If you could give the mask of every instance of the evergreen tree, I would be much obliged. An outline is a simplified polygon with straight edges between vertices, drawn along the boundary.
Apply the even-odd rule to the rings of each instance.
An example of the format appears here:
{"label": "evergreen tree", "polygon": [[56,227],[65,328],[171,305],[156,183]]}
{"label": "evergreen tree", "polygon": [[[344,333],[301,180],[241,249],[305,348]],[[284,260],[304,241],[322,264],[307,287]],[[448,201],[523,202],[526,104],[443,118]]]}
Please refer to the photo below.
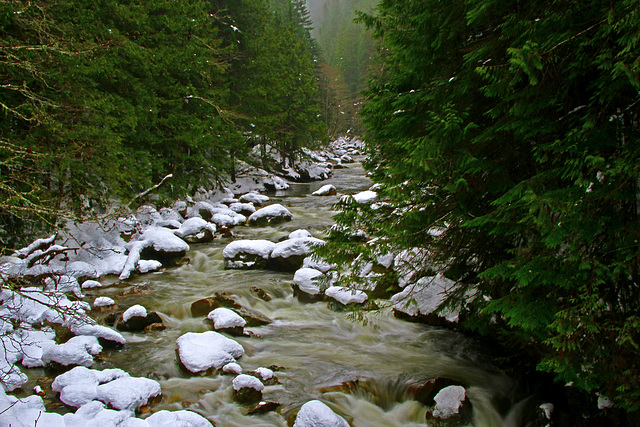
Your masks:
{"label": "evergreen tree", "polygon": [[[559,381],[570,382],[580,389],[608,396],[626,410],[639,409],[640,391],[636,385],[640,375],[638,272],[639,247],[639,136],[640,85],[639,9],[636,1],[620,1],[616,3],[557,1],[507,3],[496,1],[415,1],[381,0],[377,16],[361,15],[360,20],[373,30],[381,46],[379,57],[382,65],[370,84],[364,113],[371,162],[367,165],[387,202],[375,209],[345,203],[338,219],[343,228],[366,230],[382,249],[424,248],[459,285],[444,304],[466,309],[466,326],[495,334],[512,348],[521,348],[539,369],[553,372]],[[358,244],[356,233],[335,233],[327,253],[344,262],[358,256],[375,256],[369,245]],[[433,263],[423,260],[422,275],[432,274]]]}

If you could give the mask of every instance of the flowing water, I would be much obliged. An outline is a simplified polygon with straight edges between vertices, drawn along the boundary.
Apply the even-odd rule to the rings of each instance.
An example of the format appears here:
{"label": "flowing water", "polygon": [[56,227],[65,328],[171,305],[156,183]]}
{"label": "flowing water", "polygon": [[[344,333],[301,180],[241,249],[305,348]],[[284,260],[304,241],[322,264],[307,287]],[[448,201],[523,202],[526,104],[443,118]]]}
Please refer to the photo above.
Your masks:
{"label": "flowing water", "polygon": [[[511,381],[492,367],[476,349],[476,344],[455,332],[395,319],[388,310],[360,313],[356,316],[346,311],[335,311],[325,302],[302,304],[291,293],[292,274],[267,271],[224,270],[222,250],[231,239],[221,238],[209,244],[193,245],[188,255],[190,264],[134,278],[125,284],[86,292],[89,299],[99,295],[113,297],[123,309],[138,303],[160,314],[168,329],[144,333],[125,333],[128,343],[122,350],[105,350],[102,360],[93,368],[120,367],[132,375],[154,378],[161,383],[163,394],[161,401],[152,406],[151,410],[188,408],[202,414],[219,426],[287,426],[287,417],[310,399],[320,399],[356,426],[424,426],[427,407],[411,398],[408,390],[431,379],[445,377],[464,383],[474,407],[474,424],[487,426],[510,425],[497,414],[491,403],[492,397],[510,391]],[[247,408],[233,401],[231,381],[233,377],[226,375],[192,375],[178,365],[175,341],[184,333],[211,330],[210,321],[191,317],[190,304],[196,300],[214,295],[218,290],[234,294],[243,305],[258,311],[274,320],[272,324],[248,329],[252,336],[235,338],[247,352],[238,362],[246,372],[261,367],[277,367],[276,374],[279,384],[265,387],[264,399],[282,404],[280,411],[259,415],[246,415]],[[275,241],[296,229],[304,228],[321,238],[332,224],[332,205],[338,197],[314,197],[309,194],[324,184],[333,183],[341,193],[352,193],[366,189],[371,185],[358,163],[346,169],[337,170],[329,181],[307,184],[294,184],[291,190],[271,195],[272,200],[287,206],[294,216],[293,221],[272,227],[238,227],[233,230],[236,239],[267,239]],[[258,298],[249,290],[256,285],[273,297],[268,302]]]}

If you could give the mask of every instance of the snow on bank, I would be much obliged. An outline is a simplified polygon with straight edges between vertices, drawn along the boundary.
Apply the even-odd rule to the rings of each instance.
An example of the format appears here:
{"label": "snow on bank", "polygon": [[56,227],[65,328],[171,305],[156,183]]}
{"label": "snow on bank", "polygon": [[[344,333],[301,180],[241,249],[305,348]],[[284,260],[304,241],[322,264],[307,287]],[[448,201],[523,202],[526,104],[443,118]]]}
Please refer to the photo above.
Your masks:
{"label": "snow on bank", "polygon": [[[428,315],[434,313],[443,302],[449,293],[455,290],[457,286],[455,282],[445,277],[441,273],[434,276],[420,278],[416,283],[406,286],[403,291],[393,296],[391,299],[394,309],[413,317],[420,315]],[[458,322],[459,313],[457,310],[443,310],[437,314],[450,322]]]}

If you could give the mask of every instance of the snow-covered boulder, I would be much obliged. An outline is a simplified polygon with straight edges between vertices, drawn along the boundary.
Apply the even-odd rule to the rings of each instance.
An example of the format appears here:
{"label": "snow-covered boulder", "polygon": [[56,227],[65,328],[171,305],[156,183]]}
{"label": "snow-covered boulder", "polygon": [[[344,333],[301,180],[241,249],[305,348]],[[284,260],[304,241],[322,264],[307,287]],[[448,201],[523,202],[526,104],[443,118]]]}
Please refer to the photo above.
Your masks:
{"label": "snow-covered boulder", "polygon": [[271,199],[267,196],[256,192],[250,192],[240,196],[238,199],[240,203],[250,203],[254,205],[259,206],[269,201]]}
{"label": "snow-covered boulder", "polygon": [[313,235],[307,230],[303,229],[299,229],[289,233],[288,238],[289,239],[302,238],[313,237]]}
{"label": "snow-covered boulder", "polygon": [[142,234],[138,240],[129,242],[126,246],[129,254],[124,267],[120,275],[120,280],[125,280],[129,278],[132,272],[136,270],[141,259],[154,259],[166,263],[171,263],[171,261],[184,256],[189,249],[189,245],[183,240],[176,236],[172,230],[160,227],[150,227]]}
{"label": "snow-covered boulder", "polygon": [[208,242],[212,240],[216,230],[216,226],[201,218],[193,217],[184,221],[176,231],[174,231],[175,235],[184,240],[191,243]]}
{"label": "snow-covered boulder", "polygon": [[314,256],[307,256],[303,261],[302,268],[312,268],[321,271],[322,273],[326,273],[331,270],[337,266],[334,264],[330,264],[324,260],[317,258]]}
{"label": "snow-covered boulder", "polygon": [[98,297],[94,300],[93,305],[94,309],[98,309],[99,310],[103,309],[107,309],[114,306],[115,302],[112,298],[108,297]]}
{"label": "snow-covered boulder", "polygon": [[448,386],[439,391],[434,398],[435,403],[436,403],[432,411],[427,412],[426,416],[427,420],[437,419],[446,420],[453,418],[467,417],[471,407],[467,404],[466,392],[463,386]]}
{"label": "snow-covered boulder", "polygon": [[210,312],[207,317],[213,322],[214,328],[215,330],[219,330],[227,332],[233,335],[243,335],[244,327],[247,323],[241,316],[231,309],[220,307]]}
{"label": "snow-covered boulder", "polygon": [[325,289],[325,295],[344,305],[353,304],[362,304],[368,300],[368,297],[366,293],[362,291],[348,288],[349,287],[332,286]]}
{"label": "snow-covered boulder", "polygon": [[240,374],[234,378],[232,383],[234,391],[234,396],[237,401],[244,404],[252,403],[260,401],[262,398],[262,392],[264,389],[264,384],[256,377],[244,374]]}
{"label": "snow-covered boulder", "polygon": [[293,284],[294,295],[305,301],[314,301],[321,300],[323,296],[320,286],[316,280],[324,276],[324,274],[317,270],[309,268],[301,268],[294,273]]}
{"label": "snow-covered boulder", "polygon": [[269,225],[273,225],[291,220],[293,216],[290,211],[280,204],[273,204],[258,210],[248,217],[248,225],[264,226]]}
{"label": "snow-covered boulder", "polygon": [[220,227],[233,227],[246,222],[246,217],[230,209],[226,206],[220,203],[212,204],[201,200],[188,210],[187,215],[188,218],[193,218],[197,217],[215,224]]}
{"label": "snow-covered boulder", "polygon": [[[416,283],[406,286],[403,291],[393,296],[391,299],[395,312],[411,317],[424,316],[428,316],[433,315],[436,310],[445,299],[448,293],[456,289],[456,283],[440,274],[419,279]],[[456,311],[445,310],[436,314],[449,322],[458,322],[459,313]]]}
{"label": "snow-covered boulder", "polygon": [[161,394],[161,388],[159,383],[150,379],[138,377],[132,377],[120,369],[93,370],[82,367],[77,367],[57,377],[52,384],[52,389],[60,393],[60,399],[69,406],[80,407],[92,401],[97,400],[109,405],[115,409],[132,411],[146,404],[151,398]]}
{"label": "snow-covered boulder", "polygon": [[243,269],[266,268],[271,254],[276,244],[266,240],[238,240],[230,243],[223,249],[224,264],[226,269]]}
{"label": "snow-covered boulder", "polygon": [[332,196],[337,194],[337,190],[335,186],[331,184],[328,184],[323,186],[311,194],[314,196]]}
{"label": "snow-covered boulder", "polygon": [[368,190],[353,195],[354,200],[358,203],[365,204],[370,204],[376,201],[378,197],[378,196],[377,192],[369,190]]}
{"label": "snow-covered boulder", "polygon": [[116,328],[121,331],[126,331],[131,332],[142,331],[150,325],[158,323],[162,324],[163,322],[159,315],[155,312],[148,312],[145,307],[138,305],[134,305],[126,310],[122,315],[121,321],[116,324]]}
{"label": "snow-covered boulder", "polygon": [[243,373],[243,369],[242,368],[238,363],[232,362],[223,366],[222,371],[225,373],[239,375]]}
{"label": "snow-covered boulder", "polygon": [[94,280],[87,280],[83,282],[81,286],[82,289],[90,289],[95,288],[102,287],[102,283],[98,281]]}
{"label": "snow-covered boulder", "polygon": [[46,363],[55,362],[63,366],[76,365],[87,367],[93,366],[93,357],[102,351],[102,347],[95,336],[76,336],[69,339],[66,343],[60,344],[51,343],[43,347],[42,352],[42,361]]}
{"label": "snow-covered boulder", "polygon": [[244,353],[243,347],[235,341],[213,331],[209,331],[202,333],[186,333],[177,339],[178,354],[181,363],[189,371],[194,373],[208,370],[212,368],[218,370],[229,363],[235,362],[237,358],[241,357]]}
{"label": "snow-covered boulder", "polygon": [[249,216],[257,211],[253,203],[231,203],[229,206],[230,209],[237,213],[245,216]]}
{"label": "snow-covered boulder", "polygon": [[325,244],[325,241],[312,237],[299,237],[290,239],[277,243],[270,255],[271,260],[270,264],[273,269],[280,271],[295,271],[301,268],[304,260],[311,252],[313,247]]}
{"label": "snow-covered boulder", "polygon": [[337,414],[325,404],[318,400],[312,400],[303,405],[297,415],[295,420],[294,427],[349,427],[348,422],[342,417]]}

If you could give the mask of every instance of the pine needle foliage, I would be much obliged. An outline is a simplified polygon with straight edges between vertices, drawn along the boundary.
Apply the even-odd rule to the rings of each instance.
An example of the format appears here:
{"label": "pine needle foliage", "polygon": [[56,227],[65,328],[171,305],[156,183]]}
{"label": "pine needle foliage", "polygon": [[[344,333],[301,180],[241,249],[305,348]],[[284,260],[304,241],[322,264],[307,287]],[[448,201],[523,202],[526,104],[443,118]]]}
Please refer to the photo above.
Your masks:
{"label": "pine needle foliage", "polygon": [[[640,43],[640,7],[637,1],[568,1],[510,2],[488,0],[418,1],[381,0],[375,14],[362,14],[358,20],[372,30],[379,44],[379,72],[370,79],[363,115],[370,158],[367,167],[380,188],[383,207],[377,210],[341,205],[337,230],[359,229],[394,252],[417,247],[429,252],[441,271],[461,285],[444,304],[463,307],[467,327],[486,333],[492,331],[515,348],[524,348],[537,359],[539,368],[580,389],[608,396],[626,411],[640,410],[640,336],[637,322],[640,314],[640,218]],[[376,256],[363,245],[335,231],[324,254],[342,262],[365,256]],[[426,266],[415,265],[416,270],[431,274]]]}

